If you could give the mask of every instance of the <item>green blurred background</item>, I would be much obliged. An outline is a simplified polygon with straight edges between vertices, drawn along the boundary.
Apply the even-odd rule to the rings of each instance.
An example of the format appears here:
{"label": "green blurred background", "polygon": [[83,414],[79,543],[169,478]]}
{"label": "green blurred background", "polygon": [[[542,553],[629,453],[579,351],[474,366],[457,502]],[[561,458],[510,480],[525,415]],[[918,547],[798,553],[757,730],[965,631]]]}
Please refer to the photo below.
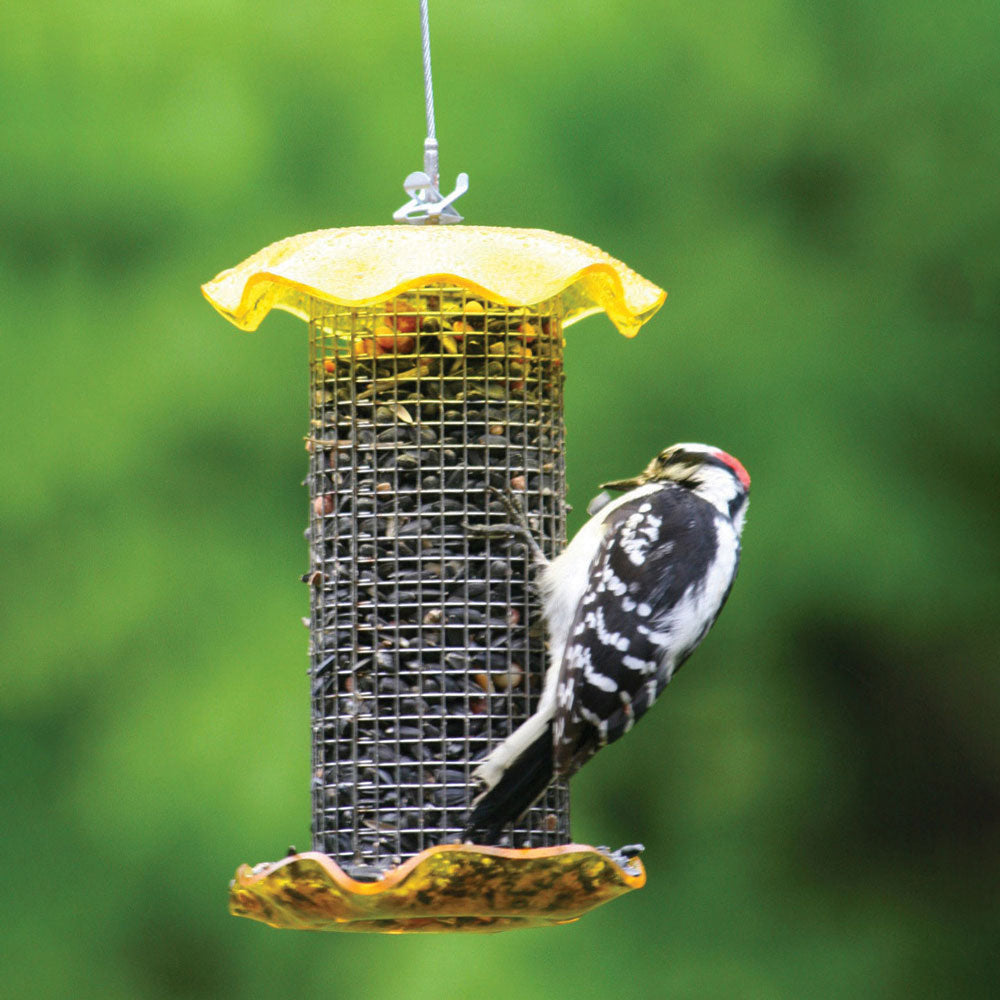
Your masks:
{"label": "green blurred background", "polygon": [[588,843],[646,842],[649,886],[567,927],[482,937],[382,938],[280,932],[227,915],[227,883],[239,863],[273,860],[310,837],[303,529],[305,521],[306,326],[278,312],[253,336],[227,325],[202,299],[198,285],[271,241],[315,228],[390,222],[406,173],[420,167],[423,121],[417,3],[53,2],[7,8],[0,40],[0,364],[4,373],[0,616],[4,989],[12,997],[498,997],[998,997],[1000,799],[998,587],[1000,240],[998,19],[995,2],[911,0],[471,4],[434,0],[431,11],[443,184],[465,169],[473,184],[460,206],[469,223],[545,227],[597,244],[671,292],[667,304],[633,342],[597,316],[568,331],[567,406],[572,529],[600,479],[632,473],[673,440],[706,440],[739,455],[755,479],[741,578],[716,630],[646,722],[574,780],[574,836]]}

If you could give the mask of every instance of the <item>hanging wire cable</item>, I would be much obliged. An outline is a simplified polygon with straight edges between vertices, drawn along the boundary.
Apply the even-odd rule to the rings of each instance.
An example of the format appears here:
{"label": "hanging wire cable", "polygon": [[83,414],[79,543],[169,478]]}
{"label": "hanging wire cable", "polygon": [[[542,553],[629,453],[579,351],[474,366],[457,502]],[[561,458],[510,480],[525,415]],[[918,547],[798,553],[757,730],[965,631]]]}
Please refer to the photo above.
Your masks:
{"label": "hanging wire cable", "polygon": [[445,197],[440,194],[438,145],[436,140],[428,8],[428,0],[420,0],[420,6],[427,134],[424,144],[424,170],[410,173],[404,181],[404,189],[411,199],[394,213],[394,220],[417,224],[452,223],[462,222],[462,217],[453,206],[453,202],[468,189],[468,176],[465,172],[458,175],[455,189]]}
{"label": "hanging wire cable", "polygon": [[427,138],[432,140],[436,139],[435,132],[434,103],[430,46],[430,35],[428,9],[428,0],[420,0],[422,43],[427,129]]}

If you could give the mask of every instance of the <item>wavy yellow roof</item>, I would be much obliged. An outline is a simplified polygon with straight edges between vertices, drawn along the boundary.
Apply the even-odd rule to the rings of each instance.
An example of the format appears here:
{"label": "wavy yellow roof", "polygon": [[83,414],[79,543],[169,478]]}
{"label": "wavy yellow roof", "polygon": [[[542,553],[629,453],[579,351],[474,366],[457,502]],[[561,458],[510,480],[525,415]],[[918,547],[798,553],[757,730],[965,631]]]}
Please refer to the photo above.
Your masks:
{"label": "wavy yellow roof", "polygon": [[267,247],[202,286],[206,298],[224,316],[243,330],[255,330],[271,308],[280,308],[307,319],[309,297],[347,306],[368,306],[429,283],[454,283],[501,304],[515,306],[534,304],[561,295],[566,325],[603,310],[622,334],[631,338],[662,304],[667,293],[599,249],[570,237],[542,230],[472,226],[379,226],[320,230],[284,239]]}

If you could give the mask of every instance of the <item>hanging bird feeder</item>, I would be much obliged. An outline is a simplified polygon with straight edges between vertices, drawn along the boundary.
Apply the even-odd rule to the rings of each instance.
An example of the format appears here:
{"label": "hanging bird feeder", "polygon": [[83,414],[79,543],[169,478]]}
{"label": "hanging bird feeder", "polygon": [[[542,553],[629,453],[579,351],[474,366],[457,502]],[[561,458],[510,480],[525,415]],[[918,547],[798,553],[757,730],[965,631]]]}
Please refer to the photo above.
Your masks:
{"label": "hanging bird feeder", "polygon": [[[518,821],[507,826],[499,846],[459,843],[477,789],[471,773],[482,759],[535,710],[548,664],[544,631],[524,544],[475,531],[509,520],[492,490],[517,496],[547,557],[555,557],[565,544],[563,329],[601,310],[629,337],[662,305],[665,293],[593,246],[548,231],[427,224],[323,230],[276,242],[203,286],[204,295],[219,312],[242,330],[254,330],[273,307],[289,311],[309,325],[310,417],[304,444],[309,455],[310,674],[312,698],[312,851],[238,871],[231,888],[230,911],[280,927],[380,931],[492,930],[571,921],[592,907],[644,883],[644,870],[632,851],[619,854],[571,843],[568,785],[557,781]],[[406,178],[411,201],[396,213],[405,222],[460,221],[452,203],[469,182],[463,174],[452,196],[439,195],[427,51],[428,113],[425,171]]]}

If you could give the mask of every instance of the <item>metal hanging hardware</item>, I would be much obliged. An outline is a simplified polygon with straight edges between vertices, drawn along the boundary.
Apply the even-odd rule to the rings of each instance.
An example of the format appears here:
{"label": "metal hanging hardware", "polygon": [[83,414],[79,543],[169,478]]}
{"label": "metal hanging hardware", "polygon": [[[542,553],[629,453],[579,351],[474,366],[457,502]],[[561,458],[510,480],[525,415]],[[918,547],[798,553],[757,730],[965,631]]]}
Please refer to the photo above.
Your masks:
{"label": "metal hanging hardware", "polygon": [[453,206],[454,201],[468,190],[469,178],[467,173],[458,173],[455,189],[448,195],[441,195],[438,159],[438,144],[436,140],[430,50],[430,39],[427,0],[420,0],[427,134],[424,144],[424,170],[409,173],[402,186],[411,199],[393,214],[394,221],[415,224],[438,224],[459,223],[464,219]]}
{"label": "metal hanging hardware", "polygon": [[394,221],[414,224],[457,223],[464,219],[453,206],[453,202],[468,190],[469,184],[468,173],[458,173],[455,190],[443,197],[439,190],[439,176],[437,166],[437,141],[429,137],[425,142],[424,170],[410,173],[403,182],[404,191],[412,198],[394,213]]}

